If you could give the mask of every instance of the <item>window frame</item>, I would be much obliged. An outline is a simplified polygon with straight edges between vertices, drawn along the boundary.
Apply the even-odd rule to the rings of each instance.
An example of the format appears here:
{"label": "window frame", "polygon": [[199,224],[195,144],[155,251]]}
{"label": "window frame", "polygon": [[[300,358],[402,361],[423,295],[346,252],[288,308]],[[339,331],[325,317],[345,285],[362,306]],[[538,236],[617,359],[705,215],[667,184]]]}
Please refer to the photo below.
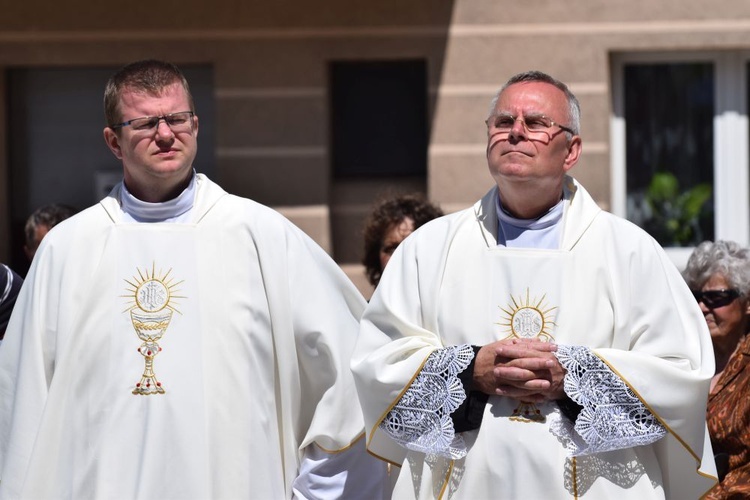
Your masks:
{"label": "window frame", "polygon": [[[613,214],[626,218],[627,187],[626,180],[626,123],[624,115],[624,65],[635,63],[711,63],[714,69],[715,87],[714,103],[715,107],[713,156],[714,160],[713,184],[714,188],[714,215],[715,239],[732,240],[746,246],[750,241],[750,163],[749,155],[750,131],[748,125],[748,76],[750,61],[750,51],[672,52],[615,54],[612,58],[612,113],[610,118],[611,206]],[[684,267],[693,247],[665,248],[671,260],[680,268]],[[737,206],[745,208],[738,211]]]}

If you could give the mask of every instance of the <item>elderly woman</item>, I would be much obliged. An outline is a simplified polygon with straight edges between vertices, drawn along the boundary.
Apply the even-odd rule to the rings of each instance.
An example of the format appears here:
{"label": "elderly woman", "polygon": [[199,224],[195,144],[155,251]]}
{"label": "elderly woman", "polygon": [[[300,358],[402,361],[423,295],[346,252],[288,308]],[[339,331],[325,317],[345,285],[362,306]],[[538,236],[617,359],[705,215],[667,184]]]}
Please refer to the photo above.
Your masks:
{"label": "elderly woman", "polygon": [[365,254],[362,262],[365,266],[368,279],[372,286],[377,286],[386,265],[392,254],[400,243],[411,233],[426,222],[443,215],[442,210],[428,201],[421,194],[405,194],[381,200],[370,214],[365,224],[364,235]]}
{"label": "elderly woman", "polygon": [[684,278],[694,294],[704,315],[711,335],[715,358],[716,372],[711,382],[707,412],[707,421],[721,482],[710,491],[706,499],[750,498],[750,336],[746,335],[750,326],[750,250],[730,241],[705,241],[695,248],[683,273]]}

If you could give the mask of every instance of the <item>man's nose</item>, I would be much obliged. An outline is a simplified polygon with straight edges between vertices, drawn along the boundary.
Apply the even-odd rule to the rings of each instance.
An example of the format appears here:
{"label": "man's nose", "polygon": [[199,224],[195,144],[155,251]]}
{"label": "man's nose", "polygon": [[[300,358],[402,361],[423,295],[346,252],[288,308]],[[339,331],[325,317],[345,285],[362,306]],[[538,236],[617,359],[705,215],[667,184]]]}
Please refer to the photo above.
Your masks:
{"label": "man's nose", "polygon": [[173,139],[174,135],[173,131],[167,123],[165,119],[161,119],[157,124],[156,129],[156,133],[157,137],[163,140],[166,139]]}
{"label": "man's nose", "polygon": [[515,119],[511,128],[509,132],[509,137],[517,140],[522,138],[525,139],[527,138],[527,133],[525,123],[522,117],[519,117]]}

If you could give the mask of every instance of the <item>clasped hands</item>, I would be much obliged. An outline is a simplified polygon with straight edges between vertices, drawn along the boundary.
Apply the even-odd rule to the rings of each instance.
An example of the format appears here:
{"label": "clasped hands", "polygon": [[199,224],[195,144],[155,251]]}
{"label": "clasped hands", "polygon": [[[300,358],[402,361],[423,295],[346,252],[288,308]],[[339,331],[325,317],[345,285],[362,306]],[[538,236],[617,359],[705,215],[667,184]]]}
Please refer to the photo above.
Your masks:
{"label": "clasped hands", "polygon": [[540,403],[547,401],[563,399],[565,395],[563,388],[563,379],[566,372],[553,353],[558,349],[556,344],[533,339],[506,339],[482,346],[476,355],[473,378],[474,389],[490,395],[504,396],[528,403]]}

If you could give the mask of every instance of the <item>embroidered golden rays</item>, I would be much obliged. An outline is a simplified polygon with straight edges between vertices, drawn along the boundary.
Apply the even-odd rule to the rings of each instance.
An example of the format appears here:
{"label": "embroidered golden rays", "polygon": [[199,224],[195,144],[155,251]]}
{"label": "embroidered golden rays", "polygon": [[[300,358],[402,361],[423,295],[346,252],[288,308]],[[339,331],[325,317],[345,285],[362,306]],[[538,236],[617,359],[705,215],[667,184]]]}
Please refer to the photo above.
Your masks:
{"label": "embroidered golden rays", "polygon": [[495,323],[505,328],[509,334],[507,338],[531,339],[536,338],[545,341],[555,340],[550,331],[556,325],[553,320],[553,312],[558,307],[549,307],[545,305],[546,294],[539,299],[531,300],[529,291],[527,288],[525,300],[522,295],[517,298],[511,296],[511,303],[505,308],[498,306],[506,316],[503,318],[504,323]]}
{"label": "embroidered golden rays", "polygon": [[137,351],[144,357],[145,367],[140,380],[132,391],[134,395],[164,394],[165,390],[155,375],[153,367],[155,357],[162,349],[158,342],[165,333],[170,323],[173,312],[180,313],[175,307],[176,300],[184,297],[176,294],[182,281],[175,282],[170,275],[172,270],[156,273],[155,263],[150,271],[137,269],[137,275],[130,280],[126,279],[128,295],[122,295],[130,300],[129,306],[124,312],[130,312],[131,321],[137,335],[142,342]]}
{"label": "embroidered golden rays", "polygon": [[[505,328],[508,333],[507,339],[515,338],[520,339],[538,339],[546,342],[554,340],[551,331],[553,326],[556,326],[553,313],[558,307],[550,307],[545,304],[546,294],[539,299],[531,299],[528,287],[524,299],[523,295],[516,298],[511,295],[511,303],[505,308],[499,307],[505,315],[502,323],[495,323]],[[544,422],[546,418],[533,402],[521,402],[514,410],[510,420],[522,422]]]}

